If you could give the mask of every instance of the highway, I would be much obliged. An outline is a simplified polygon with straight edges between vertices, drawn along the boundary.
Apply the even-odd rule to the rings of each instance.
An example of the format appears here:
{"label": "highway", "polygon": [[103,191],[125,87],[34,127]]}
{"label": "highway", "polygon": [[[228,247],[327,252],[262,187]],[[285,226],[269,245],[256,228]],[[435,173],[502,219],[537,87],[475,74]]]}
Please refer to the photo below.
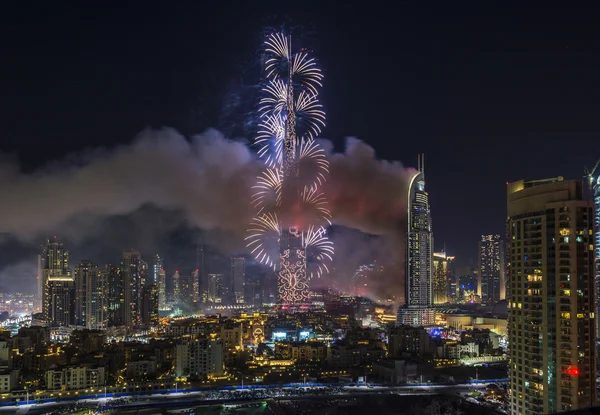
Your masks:
{"label": "highway", "polygon": [[79,410],[86,409],[94,410],[100,406],[106,411],[113,409],[128,410],[134,410],[152,407],[176,407],[206,405],[245,401],[263,401],[274,398],[295,399],[304,399],[314,397],[332,396],[339,397],[363,394],[434,395],[463,395],[473,390],[485,387],[488,383],[476,384],[438,385],[408,385],[398,386],[376,385],[361,386],[339,385],[321,386],[299,385],[279,387],[272,385],[262,388],[256,388],[232,391],[224,390],[157,393],[138,396],[136,401],[125,403],[124,399],[131,398],[133,394],[117,398],[92,398],[58,402],[54,401],[35,404],[24,404],[0,407],[0,413],[11,414],[26,414],[33,415],[57,412],[63,413],[70,407],[77,405]]}

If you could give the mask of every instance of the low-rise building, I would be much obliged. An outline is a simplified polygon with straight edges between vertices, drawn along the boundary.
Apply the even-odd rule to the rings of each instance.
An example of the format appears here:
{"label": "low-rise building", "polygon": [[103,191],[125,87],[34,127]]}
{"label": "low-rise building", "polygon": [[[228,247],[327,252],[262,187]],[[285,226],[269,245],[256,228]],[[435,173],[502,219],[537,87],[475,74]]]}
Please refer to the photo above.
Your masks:
{"label": "low-rise building", "polygon": [[0,393],[7,393],[17,388],[18,387],[19,371],[17,370],[8,370],[0,373]]}
{"label": "low-rise building", "polygon": [[77,390],[106,385],[104,367],[98,367],[94,368],[83,366],[71,367],[53,369],[46,371],[46,388],[49,390]]}
{"label": "low-rise building", "polygon": [[402,359],[386,359],[373,363],[372,373],[374,378],[383,383],[397,384],[412,383],[426,383],[433,380],[433,370],[434,368],[432,364],[418,361]]}
{"label": "low-rise building", "polygon": [[132,361],[126,363],[126,375],[128,379],[143,378],[151,377],[155,375],[157,371],[157,364],[155,359],[150,360],[146,360]]}
{"label": "low-rise building", "polygon": [[208,376],[221,376],[224,372],[224,364],[223,341],[212,338],[195,338],[197,339],[184,340],[176,345],[175,362],[175,374],[179,377],[188,377],[204,378]]}
{"label": "low-rise building", "polygon": [[292,359],[301,362],[317,362],[326,360],[327,356],[327,347],[325,343],[312,341],[310,342],[279,342],[275,344],[275,353],[286,359]]}
{"label": "low-rise building", "polygon": [[430,351],[429,336],[426,330],[422,327],[417,327],[401,325],[388,331],[388,357],[399,357],[406,353],[423,356]]}

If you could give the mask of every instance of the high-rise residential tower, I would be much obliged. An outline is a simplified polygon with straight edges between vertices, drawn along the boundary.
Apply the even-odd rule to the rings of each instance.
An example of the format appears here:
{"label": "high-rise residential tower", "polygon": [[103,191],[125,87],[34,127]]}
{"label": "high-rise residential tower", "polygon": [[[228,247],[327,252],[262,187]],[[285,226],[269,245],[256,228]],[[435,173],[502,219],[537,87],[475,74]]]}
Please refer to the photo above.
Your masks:
{"label": "high-rise residential tower", "polygon": [[143,261],[139,252],[132,250],[128,250],[122,253],[121,264],[121,275],[123,287],[123,300],[124,310],[123,317],[124,319],[123,324],[129,327],[134,327],[141,324],[141,314],[140,314],[143,298],[142,292],[147,276],[147,264]]}
{"label": "high-rise residential tower", "polygon": [[231,270],[233,289],[233,295],[234,303],[241,304],[245,302],[244,299],[245,272],[245,257],[231,257]]}
{"label": "high-rise residential tower", "polygon": [[47,320],[51,326],[68,326],[73,324],[74,320],[75,298],[75,286],[72,278],[57,278],[48,279],[46,289],[48,300],[48,307],[46,311],[48,316]]}
{"label": "high-rise residential tower", "polygon": [[444,304],[448,302],[447,288],[448,262],[446,252],[442,252],[438,253],[434,253],[433,258],[433,303],[436,305]]}
{"label": "high-rise residential tower", "polygon": [[459,285],[458,276],[456,272],[456,256],[446,256],[447,266],[447,293],[448,299],[453,301],[457,299],[459,290]]}
{"label": "high-rise residential tower", "polygon": [[155,254],[154,258],[153,259],[152,280],[150,283],[153,284],[158,285],[159,275],[161,271],[163,268],[163,259],[158,255],[160,254]]}
{"label": "high-rise residential tower", "polygon": [[143,296],[141,312],[141,321],[143,326],[147,328],[152,327],[158,325],[159,315],[159,294],[158,287],[153,284],[147,285],[143,288]]}
{"label": "high-rise residential tower", "polygon": [[42,272],[42,256],[40,253],[37,258],[37,266],[36,285],[37,291],[36,298],[36,302],[35,306],[36,312],[41,312],[43,307],[44,287]]}
{"label": "high-rise residential tower", "polygon": [[[91,299],[92,293],[98,291],[98,282],[100,277],[98,266],[87,260],[83,260],[75,268],[74,276],[75,288],[75,299],[74,324],[80,326],[88,327],[88,318],[90,311],[88,307],[91,305]],[[91,289],[94,284],[95,290]]]}
{"label": "high-rise residential tower", "polygon": [[164,310],[168,309],[167,302],[166,277],[166,273],[163,267],[158,271],[157,278],[157,283],[159,303],[159,309]]}
{"label": "high-rise residential tower", "polygon": [[[60,242],[59,243],[55,236],[52,240],[48,240],[42,254],[42,268],[41,272],[43,288],[42,303],[42,310],[45,320],[52,321],[50,314],[57,314],[49,311],[53,308],[51,302],[52,298],[57,298],[58,291],[62,292],[63,288],[74,281],[69,266],[69,253]],[[63,311],[57,311],[62,316]],[[61,310],[67,306],[60,306]],[[74,312],[70,308],[69,313]],[[73,299],[72,295],[68,301]],[[60,321],[65,321],[62,317]],[[56,287],[52,288],[53,284]],[[52,289],[54,293],[51,293]]]}
{"label": "high-rise residential tower", "polygon": [[523,415],[545,414],[575,410],[592,406],[596,399],[595,323],[593,289],[593,210],[591,202],[584,200],[582,180],[565,180],[558,178],[525,182],[521,180],[507,185],[507,217],[510,263],[509,287],[511,295],[509,301],[509,357],[510,415]]}
{"label": "high-rise residential tower", "polygon": [[107,273],[105,269],[99,269],[96,266],[97,272],[91,272],[89,275],[89,279],[86,285],[87,292],[86,295],[86,326],[88,329],[97,330],[106,329],[108,322],[108,298]]}
{"label": "high-rise residential tower", "polygon": [[498,235],[482,235],[479,242],[478,257],[478,275],[477,294],[481,297],[483,302],[495,302],[505,299],[505,285],[504,262],[504,240]]}
{"label": "high-rise residential tower", "polygon": [[213,303],[223,303],[223,274],[208,274],[208,302]]}
{"label": "high-rise residential tower", "polygon": [[409,182],[407,200],[407,228],[405,254],[405,294],[404,305],[398,308],[397,324],[402,324],[419,326],[433,323],[435,315],[431,307],[433,303],[433,241],[432,224],[428,193],[425,190],[424,161],[424,155],[419,155],[418,171],[415,172]]}
{"label": "high-rise residential tower", "polygon": [[[596,171],[596,167],[588,178],[590,188],[590,192],[593,196],[594,210],[594,261],[595,285],[595,312],[597,316],[600,312],[600,174],[594,175]],[[596,337],[600,339],[600,319],[596,319]],[[600,160],[597,164],[597,167],[600,163]]]}
{"label": "high-rise residential tower", "polygon": [[123,280],[120,267],[112,264],[107,264],[103,272],[107,287],[107,318],[109,326],[119,326],[124,325],[125,317],[125,308],[124,295]]}
{"label": "high-rise residential tower", "polygon": [[174,303],[178,303],[181,302],[181,286],[180,275],[178,270],[176,270],[172,277],[173,301]]}
{"label": "high-rise residential tower", "polygon": [[199,269],[197,269],[192,272],[191,276],[192,282],[192,302],[195,303],[199,303],[200,301],[200,274]]}

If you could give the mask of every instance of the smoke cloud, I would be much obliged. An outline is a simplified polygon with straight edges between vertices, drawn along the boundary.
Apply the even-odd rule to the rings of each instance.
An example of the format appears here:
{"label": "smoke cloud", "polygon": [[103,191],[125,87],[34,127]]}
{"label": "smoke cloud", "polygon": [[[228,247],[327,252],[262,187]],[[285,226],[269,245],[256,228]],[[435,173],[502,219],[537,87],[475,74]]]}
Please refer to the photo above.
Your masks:
{"label": "smoke cloud", "polygon": [[[243,236],[254,211],[250,205],[251,188],[263,166],[245,142],[226,139],[219,131],[211,130],[188,139],[172,129],[144,130],[128,145],[109,150],[101,149],[73,155],[29,174],[22,173],[19,165],[12,157],[0,156],[0,192],[4,196],[0,209],[0,235],[9,242],[15,238],[32,246],[43,237],[56,234],[72,243],[83,244],[82,252],[93,259],[93,250],[111,249],[115,251],[135,245],[150,248],[156,236],[183,224],[213,233],[222,251],[243,249]],[[405,212],[407,172],[400,163],[378,160],[372,148],[360,140],[349,138],[344,153],[334,153],[329,143],[330,177],[325,188],[335,224],[370,234],[385,235],[390,244],[380,250],[386,257],[389,252],[399,252]],[[30,273],[35,265],[35,257],[30,263],[0,264],[0,286],[9,281],[7,274]],[[349,252],[372,248],[348,244],[334,234],[338,255],[360,257]],[[134,224],[136,234],[128,237],[121,232],[124,220]],[[107,235],[107,243],[92,242],[98,234]],[[343,273],[351,274],[354,261],[350,261]]]}

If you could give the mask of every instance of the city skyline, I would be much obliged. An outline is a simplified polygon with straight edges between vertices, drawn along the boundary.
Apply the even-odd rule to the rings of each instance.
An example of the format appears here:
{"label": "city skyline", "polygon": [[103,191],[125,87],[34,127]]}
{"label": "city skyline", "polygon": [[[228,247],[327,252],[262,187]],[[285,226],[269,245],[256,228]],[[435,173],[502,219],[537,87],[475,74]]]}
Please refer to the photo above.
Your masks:
{"label": "city skyline", "polygon": [[98,413],[132,411],[250,411],[257,414],[399,412],[449,414],[500,413],[511,415],[555,414],[600,407],[600,318],[600,149],[595,149],[600,65],[600,6],[423,3],[373,4],[234,2],[168,4],[151,0],[136,8],[133,2],[96,8],[93,4],[9,5],[0,40],[6,63],[0,67],[0,118],[0,239],[0,406],[11,412]]}
{"label": "city skyline", "polygon": [[[506,180],[531,177],[581,177],[584,166],[591,167],[600,154],[579,150],[593,140],[594,127],[579,115],[592,113],[598,104],[588,94],[598,82],[590,69],[597,59],[584,51],[594,47],[586,25],[572,26],[574,17],[589,18],[594,14],[576,10],[536,9],[543,16],[561,21],[569,30],[545,26],[531,33],[522,17],[511,16],[511,8],[498,10],[514,23],[501,41],[493,35],[503,26],[500,16],[483,6],[476,19],[448,6],[440,6],[440,13],[429,19],[426,7],[402,5],[403,37],[392,31],[393,24],[368,24],[365,31],[362,24],[337,26],[344,18],[357,22],[349,12],[323,6],[321,18],[291,11],[300,24],[317,28],[316,40],[309,37],[306,43],[316,51],[328,70],[322,100],[331,119],[323,134],[338,152],[342,150],[347,136],[355,136],[372,146],[380,158],[400,161],[406,166],[414,166],[415,154],[427,154],[432,208],[436,213],[436,252],[444,242],[450,255],[456,255],[459,267],[477,266],[477,247],[472,244],[482,234],[503,234],[504,208],[499,196]],[[254,33],[221,40],[223,47],[214,47],[219,57],[208,66],[199,52],[210,37],[210,30],[192,23],[181,10],[157,11],[150,6],[145,10],[151,20],[167,14],[195,35],[182,40],[176,27],[160,35],[136,25],[140,43],[162,57],[160,65],[133,71],[146,74],[135,80],[110,62],[126,62],[138,68],[144,48],[129,50],[118,42],[131,29],[123,28],[120,37],[105,26],[81,25],[77,11],[61,14],[58,9],[48,10],[49,15],[59,12],[64,31],[81,33],[89,44],[100,44],[100,52],[91,58],[105,69],[93,77],[88,76],[96,66],[78,54],[77,39],[69,39],[64,47],[66,65],[48,69],[38,63],[49,61],[44,42],[62,46],[63,35],[39,21],[46,35],[32,45],[29,32],[22,32],[22,36],[5,36],[7,57],[17,66],[4,68],[5,91],[15,104],[2,111],[11,122],[4,123],[4,151],[18,156],[24,173],[88,148],[124,146],[145,126],[173,126],[189,137],[212,126],[222,130],[227,137],[252,137],[251,131],[244,131],[248,116],[254,109],[254,99],[247,96],[247,85],[254,85],[259,77],[253,56],[261,40],[259,34],[265,22],[261,11],[246,5],[227,15],[238,33]],[[376,45],[373,56],[383,56],[388,41],[403,50],[405,65],[393,61],[381,67],[386,79],[395,78],[397,82],[365,84],[362,79],[367,63],[364,44]],[[508,154],[524,139],[554,143],[567,136],[578,143],[562,152],[547,148],[547,163],[529,163],[523,154]],[[392,105],[365,106],[363,123],[358,116],[343,116],[356,113],[364,95],[377,101],[394,95],[407,117],[393,134],[382,120],[393,119]],[[461,213],[469,210],[467,183],[479,189],[482,200],[491,201],[485,213],[475,209],[467,221]],[[14,260],[1,259],[0,268],[13,267],[13,273],[24,274],[25,253],[22,247],[14,247]],[[117,101],[127,106],[118,111],[109,111],[111,85],[117,85]],[[524,86],[530,106],[515,105],[515,91]],[[451,36],[453,44],[462,45],[455,56],[446,50],[445,35]],[[47,83],[62,85],[60,94],[41,94]],[[479,37],[463,36],[467,27],[479,27],[486,22]],[[341,64],[337,56],[358,56],[353,65]],[[169,40],[186,51],[153,46]],[[167,65],[179,52],[186,56],[180,66]],[[54,144],[37,153],[35,141]],[[19,97],[21,90],[36,98],[24,103]],[[503,159],[514,159],[516,168],[508,171]],[[104,114],[106,121],[95,127],[95,114]],[[26,18],[15,5],[14,22]],[[41,231],[40,240],[61,230]],[[36,113],[36,124],[20,114]],[[19,82],[19,74],[40,82]],[[34,75],[46,69],[48,81]],[[31,57],[21,57],[21,50],[31,50]],[[242,85],[236,80],[248,69]],[[147,251],[133,240],[128,245]],[[0,232],[12,231],[0,222]],[[149,102],[161,103],[155,108],[147,108]],[[458,148],[463,149],[450,158],[446,156]],[[556,90],[548,97],[547,84]],[[192,39],[199,44],[184,48]],[[124,16],[136,10],[123,8]],[[149,100],[149,90],[159,98]],[[111,236],[96,233],[103,241]],[[436,55],[447,65],[437,64]],[[23,30],[15,24],[14,34]],[[74,77],[76,68],[84,75]],[[386,140],[392,134],[400,140]],[[83,95],[78,83],[89,93]],[[66,115],[77,112],[75,120]],[[506,64],[512,71],[500,70]],[[422,123],[425,114],[432,119]],[[20,194],[12,187],[8,193]],[[130,233],[139,234],[133,225]],[[535,10],[525,7],[524,14]],[[209,87],[204,79],[213,79]],[[496,154],[491,160],[484,154]],[[455,175],[445,180],[449,171]],[[53,136],[59,130],[60,140]],[[72,105],[82,100],[85,105]],[[460,22],[447,27],[450,21]]]}

